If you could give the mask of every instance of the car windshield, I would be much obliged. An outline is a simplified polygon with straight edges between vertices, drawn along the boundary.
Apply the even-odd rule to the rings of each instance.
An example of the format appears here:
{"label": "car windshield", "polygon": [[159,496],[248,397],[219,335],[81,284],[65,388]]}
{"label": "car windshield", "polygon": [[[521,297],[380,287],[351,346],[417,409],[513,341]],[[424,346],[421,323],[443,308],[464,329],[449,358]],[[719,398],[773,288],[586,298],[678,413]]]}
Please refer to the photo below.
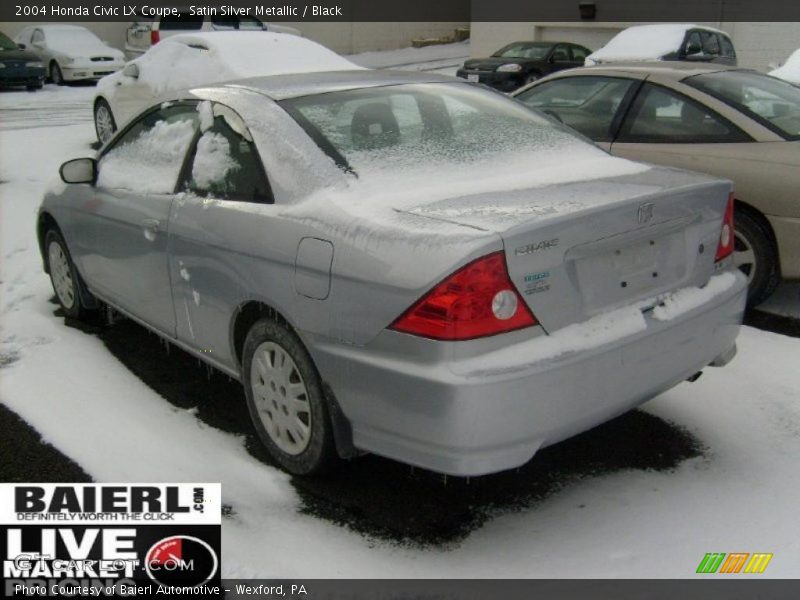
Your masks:
{"label": "car windshield", "polygon": [[501,49],[493,55],[495,57],[520,59],[543,60],[546,56],[551,46],[550,44],[514,43]]}
{"label": "car windshield", "polygon": [[745,113],[787,139],[795,140],[800,139],[800,88],[778,79],[754,72],[733,70],[692,76],[684,80],[685,83],[715,97]]}
{"label": "car windshield", "polygon": [[429,83],[398,85],[328,93],[285,100],[281,104],[339,165],[357,173],[404,169],[431,168],[437,165],[459,165],[475,163],[487,158],[525,157],[532,152],[552,151],[560,146],[568,144],[585,145],[572,132],[520,104],[497,93],[466,84]]}
{"label": "car windshield", "polygon": [[0,31],[0,49],[7,50],[17,49],[17,45],[9,38],[4,34]]}
{"label": "car windshield", "polygon": [[54,45],[58,45],[66,47],[76,44],[87,44],[102,43],[101,40],[90,31],[82,28],[66,29],[54,29],[46,31],[46,37],[49,44]]}

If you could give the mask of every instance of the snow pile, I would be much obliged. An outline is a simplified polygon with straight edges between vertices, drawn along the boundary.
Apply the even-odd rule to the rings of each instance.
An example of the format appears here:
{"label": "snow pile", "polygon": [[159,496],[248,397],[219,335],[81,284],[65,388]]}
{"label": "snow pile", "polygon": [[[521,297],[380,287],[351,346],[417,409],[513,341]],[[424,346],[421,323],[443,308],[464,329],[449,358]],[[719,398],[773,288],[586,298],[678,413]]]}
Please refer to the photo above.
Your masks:
{"label": "snow pile", "polygon": [[[360,67],[319,44],[308,39],[289,34],[235,31],[192,34],[182,34],[170,37],[154,46],[134,63],[138,64],[140,71],[138,81],[149,86],[155,94],[206,84],[250,77],[296,73],[362,69]],[[119,80],[124,85],[137,81],[122,75],[111,75],[100,87],[106,87]]]}
{"label": "snow pile", "polygon": [[679,51],[687,30],[699,27],[692,24],[655,24],[630,27],[620,32],[602,48],[589,55],[586,60],[587,65],[604,62],[657,60],[668,54]]}
{"label": "snow pile", "polygon": [[680,316],[708,302],[716,296],[730,289],[736,282],[736,276],[730,271],[711,278],[706,286],[702,288],[693,287],[689,288],[684,288],[659,299],[662,301],[653,311],[653,317],[662,321],[668,321]]}
{"label": "snow pile", "polygon": [[173,122],[159,121],[152,128],[145,131],[133,141],[114,148],[101,159],[99,164],[97,185],[101,187],[132,189],[140,192],[159,193],[172,193],[184,158],[195,131],[195,123],[191,120],[185,119]]}
{"label": "snow pile", "polygon": [[769,72],[769,75],[785,80],[796,85],[800,85],[800,49],[796,49],[782,66],[774,70]]}
{"label": "snow pile", "polygon": [[197,187],[206,190],[212,188],[224,187],[225,181],[229,173],[241,167],[231,156],[229,141],[222,134],[211,132],[206,132],[199,139],[192,169],[192,177]]}

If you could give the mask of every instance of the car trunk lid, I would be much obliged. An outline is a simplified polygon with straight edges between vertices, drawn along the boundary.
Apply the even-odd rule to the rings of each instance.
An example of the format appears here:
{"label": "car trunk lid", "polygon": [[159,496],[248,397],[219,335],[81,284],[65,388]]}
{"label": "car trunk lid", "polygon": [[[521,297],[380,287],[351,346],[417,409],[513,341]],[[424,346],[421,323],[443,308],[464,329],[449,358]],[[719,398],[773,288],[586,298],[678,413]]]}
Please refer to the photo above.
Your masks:
{"label": "car trunk lid", "polygon": [[714,271],[714,257],[730,187],[730,182],[670,169],[654,168],[645,173],[590,182],[578,182],[502,194],[501,200],[483,195],[444,201],[418,207],[413,212],[497,232],[502,238],[511,279],[543,327],[552,331],[624,305],[646,300],[683,287],[704,285]]}

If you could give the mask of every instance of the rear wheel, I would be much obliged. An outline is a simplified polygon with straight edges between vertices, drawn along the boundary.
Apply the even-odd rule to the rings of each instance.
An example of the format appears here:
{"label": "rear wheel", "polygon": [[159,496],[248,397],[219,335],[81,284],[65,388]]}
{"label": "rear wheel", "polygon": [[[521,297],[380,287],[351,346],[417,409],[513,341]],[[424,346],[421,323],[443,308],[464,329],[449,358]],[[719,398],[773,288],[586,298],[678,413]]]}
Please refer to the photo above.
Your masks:
{"label": "rear wheel", "polygon": [[52,61],[50,65],[50,78],[53,83],[60,86],[65,84],[62,71],[60,67],[56,61]]}
{"label": "rear wheel", "polygon": [[338,461],[331,423],[319,376],[308,353],[295,333],[286,326],[272,319],[262,319],[253,325],[245,340],[243,354],[243,381],[248,407],[255,430],[268,452],[281,467],[292,474],[303,475],[324,472]]}
{"label": "rear wheel", "polygon": [[85,320],[94,312],[84,305],[79,290],[80,280],[62,236],[56,229],[50,229],[45,238],[45,245],[48,268],[53,288],[60,306],[66,316],[76,319]]}
{"label": "rear wheel", "polygon": [[96,133],[99,141],[103,144],[109,141],[115,132],[117,127],[110,107],[106,101],[101,98],[96,102],[94,110],[94,118]]}
{"label": "rear wheel", "polygon": [[739,210],[734,216],[735,229],[734,252],[733,258],[735,266],[748,277],[748,307],[756,306],[765,300],[773,293],[779,282],[778,260],[776,248],[769,234],[761,223],[747,212]]}

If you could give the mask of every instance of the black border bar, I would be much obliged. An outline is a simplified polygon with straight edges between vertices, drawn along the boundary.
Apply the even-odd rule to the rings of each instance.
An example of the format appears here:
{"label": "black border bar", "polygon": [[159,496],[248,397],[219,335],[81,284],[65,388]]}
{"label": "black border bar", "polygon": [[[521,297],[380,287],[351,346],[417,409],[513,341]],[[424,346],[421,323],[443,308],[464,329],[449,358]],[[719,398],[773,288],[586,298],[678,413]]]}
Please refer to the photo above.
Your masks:
{"label": "black border bar", "polygon": [[157,9],[215,8],[220,16],[224,6],[250,10],[248,14],[273,22],[461,22],[479,21],[500,22],[661,22],[800,22],[800,1],[796,0],[207,0],[198,2],[191,0],[1,0],[0,5],[0,21],[38,21],[42,22],[75,21],[130,21],[149,16]]}

